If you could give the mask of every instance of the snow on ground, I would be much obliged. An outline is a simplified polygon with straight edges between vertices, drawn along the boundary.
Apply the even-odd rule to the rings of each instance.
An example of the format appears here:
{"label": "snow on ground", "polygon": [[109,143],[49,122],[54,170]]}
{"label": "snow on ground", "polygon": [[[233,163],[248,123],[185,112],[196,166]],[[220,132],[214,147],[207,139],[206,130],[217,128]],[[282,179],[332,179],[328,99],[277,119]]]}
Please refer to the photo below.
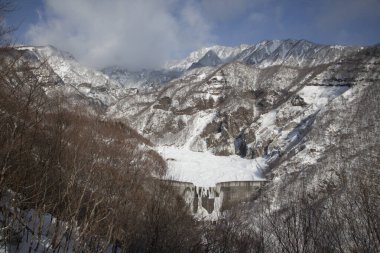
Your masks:
{"label": "snow on ground", "polygon": [[197,81],[201,81],[205,79],[206,77],[206,73],[203,73],[199,75],[198,74]]}
{"label": "snow on ground", "polygon": [[[203,112],[199,112],[196,116],[193,121],[192,130],[190,137],[186,142],[184,146],[188,149],[193,148],[195,147],[193,147],[199,136],[207,125],[214,119],[215,115],[215,113]],[[203,150],[207,148],[204,147],[200,147],[202,151]]]}
{"label": "snow on ground", "polygon": [[217,185],[215,183],[231,181],[241,181],[264,180],[260,172],[266,168],[265,158],[251,159],[245,159],[235,155],[231,156],[216,156],[208,152],[195,152],[182,148],[161,146],[156,149],[167,161],[168,165],[168,171],[167,178],[170,179],[179,181],[190,182],[197,186],[204,187],[211,187]]}
{"label": "snow on ground", "polygon": [[277,111],[276,110],[272,110],[265,114],[261,115],[259,120],[257,121],[261,123],[260,128],[258,131],[260,132],[261,129],[264,129],[272,126],[275,125],[276,115]]}
{"label": "snow on ground", "polygon": [[319,107],[325,106],[326,104],[332,100],[348,90],[350,88],[347,86],[306,86],[301,90],[300,90],[298,94],[302,97],[307,104],[314,104]]}
{"label": "snow on ground", "polygon": [[263,136],[266,136],[271,133],[275,132],[275,129],[277,132],[277,128],[275,124],[275,123],[277,112],[277,110],[273,110],[260,116],[258,123],[260,123],[260,127],[256,132],[256,140],[257,142],[261,141]]}

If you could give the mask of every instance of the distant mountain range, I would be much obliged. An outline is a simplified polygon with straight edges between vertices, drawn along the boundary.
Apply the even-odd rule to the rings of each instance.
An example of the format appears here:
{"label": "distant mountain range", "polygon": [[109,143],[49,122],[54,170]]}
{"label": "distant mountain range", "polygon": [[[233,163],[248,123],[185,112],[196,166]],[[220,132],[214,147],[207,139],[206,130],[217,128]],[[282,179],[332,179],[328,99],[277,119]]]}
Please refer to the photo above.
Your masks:
{"label": "distant mountain range", "polygon": [[123,67],[107,67],[101,71],[106,74],[126,87],[133,87],[152,86],[167,82],[180,76],[186,72],[196,68],[209,67],[213,67],[237,61],[245,64],[254,65],[259,68],[261,68],[278,65],[296,67],[310,67],[329,63],[335,61],[341,57],[345,56],[364,48],[353,46],[327,45],[316,44],[305,40],[299,40],[290,39],[286,40],[268,40],[252,45],[241,45],[237,47],[216,46],[208,47],[192,52],[189,56],[182,60],[176,61],[166,64],[165,68],[161,70],[145,70],[132,72]]}

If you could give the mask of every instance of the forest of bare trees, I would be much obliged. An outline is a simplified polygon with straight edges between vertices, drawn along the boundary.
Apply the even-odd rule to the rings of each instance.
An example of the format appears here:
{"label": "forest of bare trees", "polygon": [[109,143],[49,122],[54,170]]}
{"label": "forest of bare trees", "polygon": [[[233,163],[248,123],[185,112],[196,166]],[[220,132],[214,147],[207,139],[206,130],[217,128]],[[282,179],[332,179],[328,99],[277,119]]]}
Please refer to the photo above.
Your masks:
{"label": "forest of bare trees", "polygon": [[[194,221],[188,213],[181,198],[172,198],[172,190],[158,181],[152,179],[152,175],[161,176],[165,171],[166,164],[159,155],[151,149],[151,143],[123,123],[104,120],[89,113],[84,109],[70,105],[62,94],[46,95],[44,91],[45,87],[56,85],[55,79],[39,78],[44,69],[44,64],[31,64],[26,56],[11,47],[3,47],[1,51],[0,76],[1,87],[0,92],[0,179],[1,219],[0,242],[7,252],[15,245],[17,251],[21,241],[26,235],[38,243],[30,247],[27,251],[59,252],[69,250],[88,252],[103,252],[110,244],[134,252],[157,252],[171,248],[178,253],[183,247],[190,248],[192,243],[198,244],[197,240],[191,240],[189,245],[185,243],[189,237]],[[38,244],[43,241],[43,237],[48,237],[52,240],[48,247]],[[183,224],[182,230],[176,229]]]}

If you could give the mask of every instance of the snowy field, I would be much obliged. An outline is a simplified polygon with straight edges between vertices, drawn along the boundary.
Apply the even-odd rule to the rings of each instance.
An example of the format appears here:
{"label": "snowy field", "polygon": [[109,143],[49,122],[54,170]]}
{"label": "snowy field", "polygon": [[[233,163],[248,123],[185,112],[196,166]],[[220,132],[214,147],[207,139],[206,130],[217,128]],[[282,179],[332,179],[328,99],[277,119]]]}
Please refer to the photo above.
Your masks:
{"label": "snowy field", "polygon": [[216,156],[208,152],[195,152],[184,148],[170,147],[158,147],[157,150],[166,160],[168,164],[168,173],[167,178],[169,179],[193,183],[194,185],[204,187],[211,187],[217,185],[215,183],[231,181],[241,181],[264,180],[260,173],[266,168],[265,159],[261,158],[255,159],[244,159],[236,155],[230,156]]}

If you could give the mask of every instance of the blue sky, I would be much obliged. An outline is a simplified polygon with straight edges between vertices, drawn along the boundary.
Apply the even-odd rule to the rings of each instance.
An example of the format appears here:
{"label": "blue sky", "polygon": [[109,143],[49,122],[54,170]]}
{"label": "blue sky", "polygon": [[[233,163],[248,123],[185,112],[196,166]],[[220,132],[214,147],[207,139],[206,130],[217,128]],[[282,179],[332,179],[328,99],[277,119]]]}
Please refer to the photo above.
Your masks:
{"label": "blue sky", "polygon": [[13,0],[16,10],[7,17],[7,23],[18,27],[13,39],[18,43],[43,45],[50,44],[74,54],[78,60],[88,65],[100,68],[109,65],[121,65],[133,68],[160,66],[169,59],[181,57],[200,47],[214,44],[227,45],[252,44],[267,39],[284,39],[288,38],[303,39],[325,44],[344,44],[369,45],[380,43],[380,0],[139,0]]}

